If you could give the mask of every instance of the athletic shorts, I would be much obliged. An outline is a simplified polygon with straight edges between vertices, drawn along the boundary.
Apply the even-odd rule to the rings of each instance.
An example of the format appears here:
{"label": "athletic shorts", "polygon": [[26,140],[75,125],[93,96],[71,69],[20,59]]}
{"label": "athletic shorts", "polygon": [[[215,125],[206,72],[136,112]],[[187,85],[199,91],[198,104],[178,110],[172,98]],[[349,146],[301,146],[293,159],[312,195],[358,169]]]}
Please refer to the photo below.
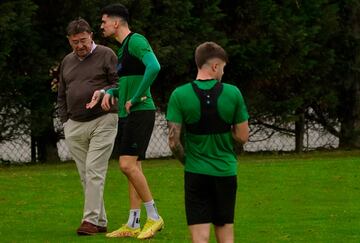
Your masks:
{"label": "athletic shorts", "polygon": [[185,192],[185,206],[187,222],[188,225],[211,223],[217,226],[222,226],[226,224],[233,224],[234,220],[235,203],[237,186],[237,177],[235,176],[219,177],[185,172],[184,180]]}
{"label": "athletic shorts", "polygon": [[154,125],[155,119],[155,110],[143,110],[141,111],[136,111],[132,112],[125,118],[120,118],[118,124],[118,130],[117,135],[115,141],[115,149],[114,154],[118,157],[123,155],[138,156],[138,160],[144,160],[147,148],[150,140]]}

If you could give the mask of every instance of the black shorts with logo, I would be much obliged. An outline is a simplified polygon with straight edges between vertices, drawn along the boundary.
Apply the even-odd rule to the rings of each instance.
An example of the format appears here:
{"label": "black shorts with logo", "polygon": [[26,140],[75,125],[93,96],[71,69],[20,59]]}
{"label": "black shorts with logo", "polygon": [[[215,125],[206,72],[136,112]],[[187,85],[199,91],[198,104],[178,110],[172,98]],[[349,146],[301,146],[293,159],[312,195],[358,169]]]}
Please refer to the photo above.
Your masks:
{"label": "black shorts with logo", "polygon": [[138,156],[139,161],[145,159],[145,155],[151,136],[153,129],[155,121],[155,110],[143,110],[141,111],[134,111],[129,114],[128,117],[119,119],[117,135],[115,141],[115,153],[117,157],[123,155]]}
{"label": "black shorts with logo", "polygon": [[184,180],[185,192],[185,206],[187,222],[188,225],[212,223],[217,226],[221,226],[225,224],[233,224],[234,220],[234,216],[237,185],[237,176],[231,176],[221,177],[185,172]]}

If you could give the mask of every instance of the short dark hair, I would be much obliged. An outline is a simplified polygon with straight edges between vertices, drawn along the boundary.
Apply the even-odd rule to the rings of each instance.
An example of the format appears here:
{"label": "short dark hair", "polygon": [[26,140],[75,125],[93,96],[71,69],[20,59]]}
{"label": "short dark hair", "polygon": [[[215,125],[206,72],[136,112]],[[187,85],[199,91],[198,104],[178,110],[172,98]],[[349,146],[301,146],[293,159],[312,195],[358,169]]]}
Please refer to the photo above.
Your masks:
{"label": "short dark hair", "polygon": [[226,51],[219,45],[214,42],[204,42],[197,47],[195,51],[195,61],[198,68],[200,68],[209,60],[213,58],[218,58],[222,60],[227,63],[228,61],[228,57]]}
{"label": "short dark hair", "polygon": [[91,33],[92,31],[90,26],[88,22],[82,18],[80,17],[77,18],[69,23],[66,30],[67,30],[67,34],[68,36],[77,34],[85,32]]}
{"label": "short dark hair", "polygon": [[127,8],[122,4],[118,3],[114,3],[116,4],[112,4],[108,5],[102,9],[100,13],[101,15],[101,16],[105,14],[111,17],[119,17],[121,18],[128,23],[129,21],[129,12]]}

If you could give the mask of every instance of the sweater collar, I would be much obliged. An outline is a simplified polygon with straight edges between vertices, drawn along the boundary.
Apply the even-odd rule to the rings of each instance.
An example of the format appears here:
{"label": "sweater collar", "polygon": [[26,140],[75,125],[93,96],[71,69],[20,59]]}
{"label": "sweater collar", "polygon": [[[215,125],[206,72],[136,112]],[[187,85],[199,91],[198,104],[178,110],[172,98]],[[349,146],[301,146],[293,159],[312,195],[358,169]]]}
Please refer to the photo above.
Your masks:
{"label": "sweater collar", "polygon": [[75,53],[76,52],[73,52],[76,57],[81,61],[82,61],[88,57],[90,55],[91,55],[97,46],[93,40],[92,43],[91,51],[83,58],[78,57]]}

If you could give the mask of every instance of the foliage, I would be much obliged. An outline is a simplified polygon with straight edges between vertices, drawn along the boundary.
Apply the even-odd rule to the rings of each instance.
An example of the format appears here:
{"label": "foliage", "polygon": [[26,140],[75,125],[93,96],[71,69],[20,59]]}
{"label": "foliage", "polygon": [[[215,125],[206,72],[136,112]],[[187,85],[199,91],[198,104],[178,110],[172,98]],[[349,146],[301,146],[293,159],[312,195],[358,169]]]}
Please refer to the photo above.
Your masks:
{"label": "foliage", "polygon": [[[341,143],[357,146],[353,141],[360,141],[359,127],[360,113],[360,81],[358,73],[360,62],[359,47],[360,11],[359,2],[355,0],[316,0],[312,1],[252,0],[237,1],[223,0],[141,0],[126,0],[121,2],[129,8],[131,30],[145,35],[149,40],[160,62],[162,69],[152,88],[157,105],[164,110],[171,91],[177,86],[194,79],[197,71],[193,59],[194,49],[199,43],[210,40],[223,45],[230,56],[230,63],[226,66],[224,81],[238,86],[244,94],[251,117],[251,123],[266,125],[291,134],[295,130],[289,125],[304,116],[307,120],[319,122],[329,131],[340,138]],[[100,22],[99,9],[110,3],[119,2],[112,0],[53,1],[30,0],[18,0],[14,1],[1,1],[0,6],[0,41],[2,47],[0,51],[0,142],[20,135],[23,131],[42,140],[47,144],[54,139],[43,135],[51,134],[56,94],[51,93],[49,71],[56,64],[70,51],[65,31],[68,22],[79,16],[89,21],[93,29],[95,42],[118,48],[117,42],[103,39],[99,29]],[[342,125],[341,131],[338,126],[340,121]]]}
{"label": "foliage", "polygon": [[[29,111],[40,103],[40,113],[49,108],[46,97],[48,97],[48,90],[42,88],[42,84],[47,75],[47,70],[49,63],[45,52],[39,44],[40,35],[35,31],[32,22],[33,17],[37,8],[31,1],[27,0],[14,1],[1,3],[1,12],[0,35],[2,48],[0,52],[0,88],[1,92],[0,99],[0,111],[1,113],[0,122],[2,130],[1,134],[0,141],[10,139],[30,130],[24,130],[25,127],[29,126],[31,118],[38,118],[38,114],[32,113]],[[40,131],[44,120],[40,119],[37,122],[36,129]]]}
{"label": "foliage", "polygon": [[[333,103],[337,100],[329,99],[333,93],[326,88],[324,77],[330,72],[335,60],[334,50],[325,46],[338,30],[337,15],[337,6],[326,1],[303,2],[299,1],[268,1],[243,1],[237,6],[226,5],[230,18],[223,24],[229,38],[229,50],[232,55],[231,60],[236,63],[231,63],[228,68],[230,72],[228,76],[235,80],[235,83],[245,91],[254,122],[270,122],[270,118],[275,119],[277,125],[286,124],[297,119],[294,112],[299,109],[305,110],[311,107],[314,102],[326,99]],[[230,25],[235,21],[236,25]]]}

